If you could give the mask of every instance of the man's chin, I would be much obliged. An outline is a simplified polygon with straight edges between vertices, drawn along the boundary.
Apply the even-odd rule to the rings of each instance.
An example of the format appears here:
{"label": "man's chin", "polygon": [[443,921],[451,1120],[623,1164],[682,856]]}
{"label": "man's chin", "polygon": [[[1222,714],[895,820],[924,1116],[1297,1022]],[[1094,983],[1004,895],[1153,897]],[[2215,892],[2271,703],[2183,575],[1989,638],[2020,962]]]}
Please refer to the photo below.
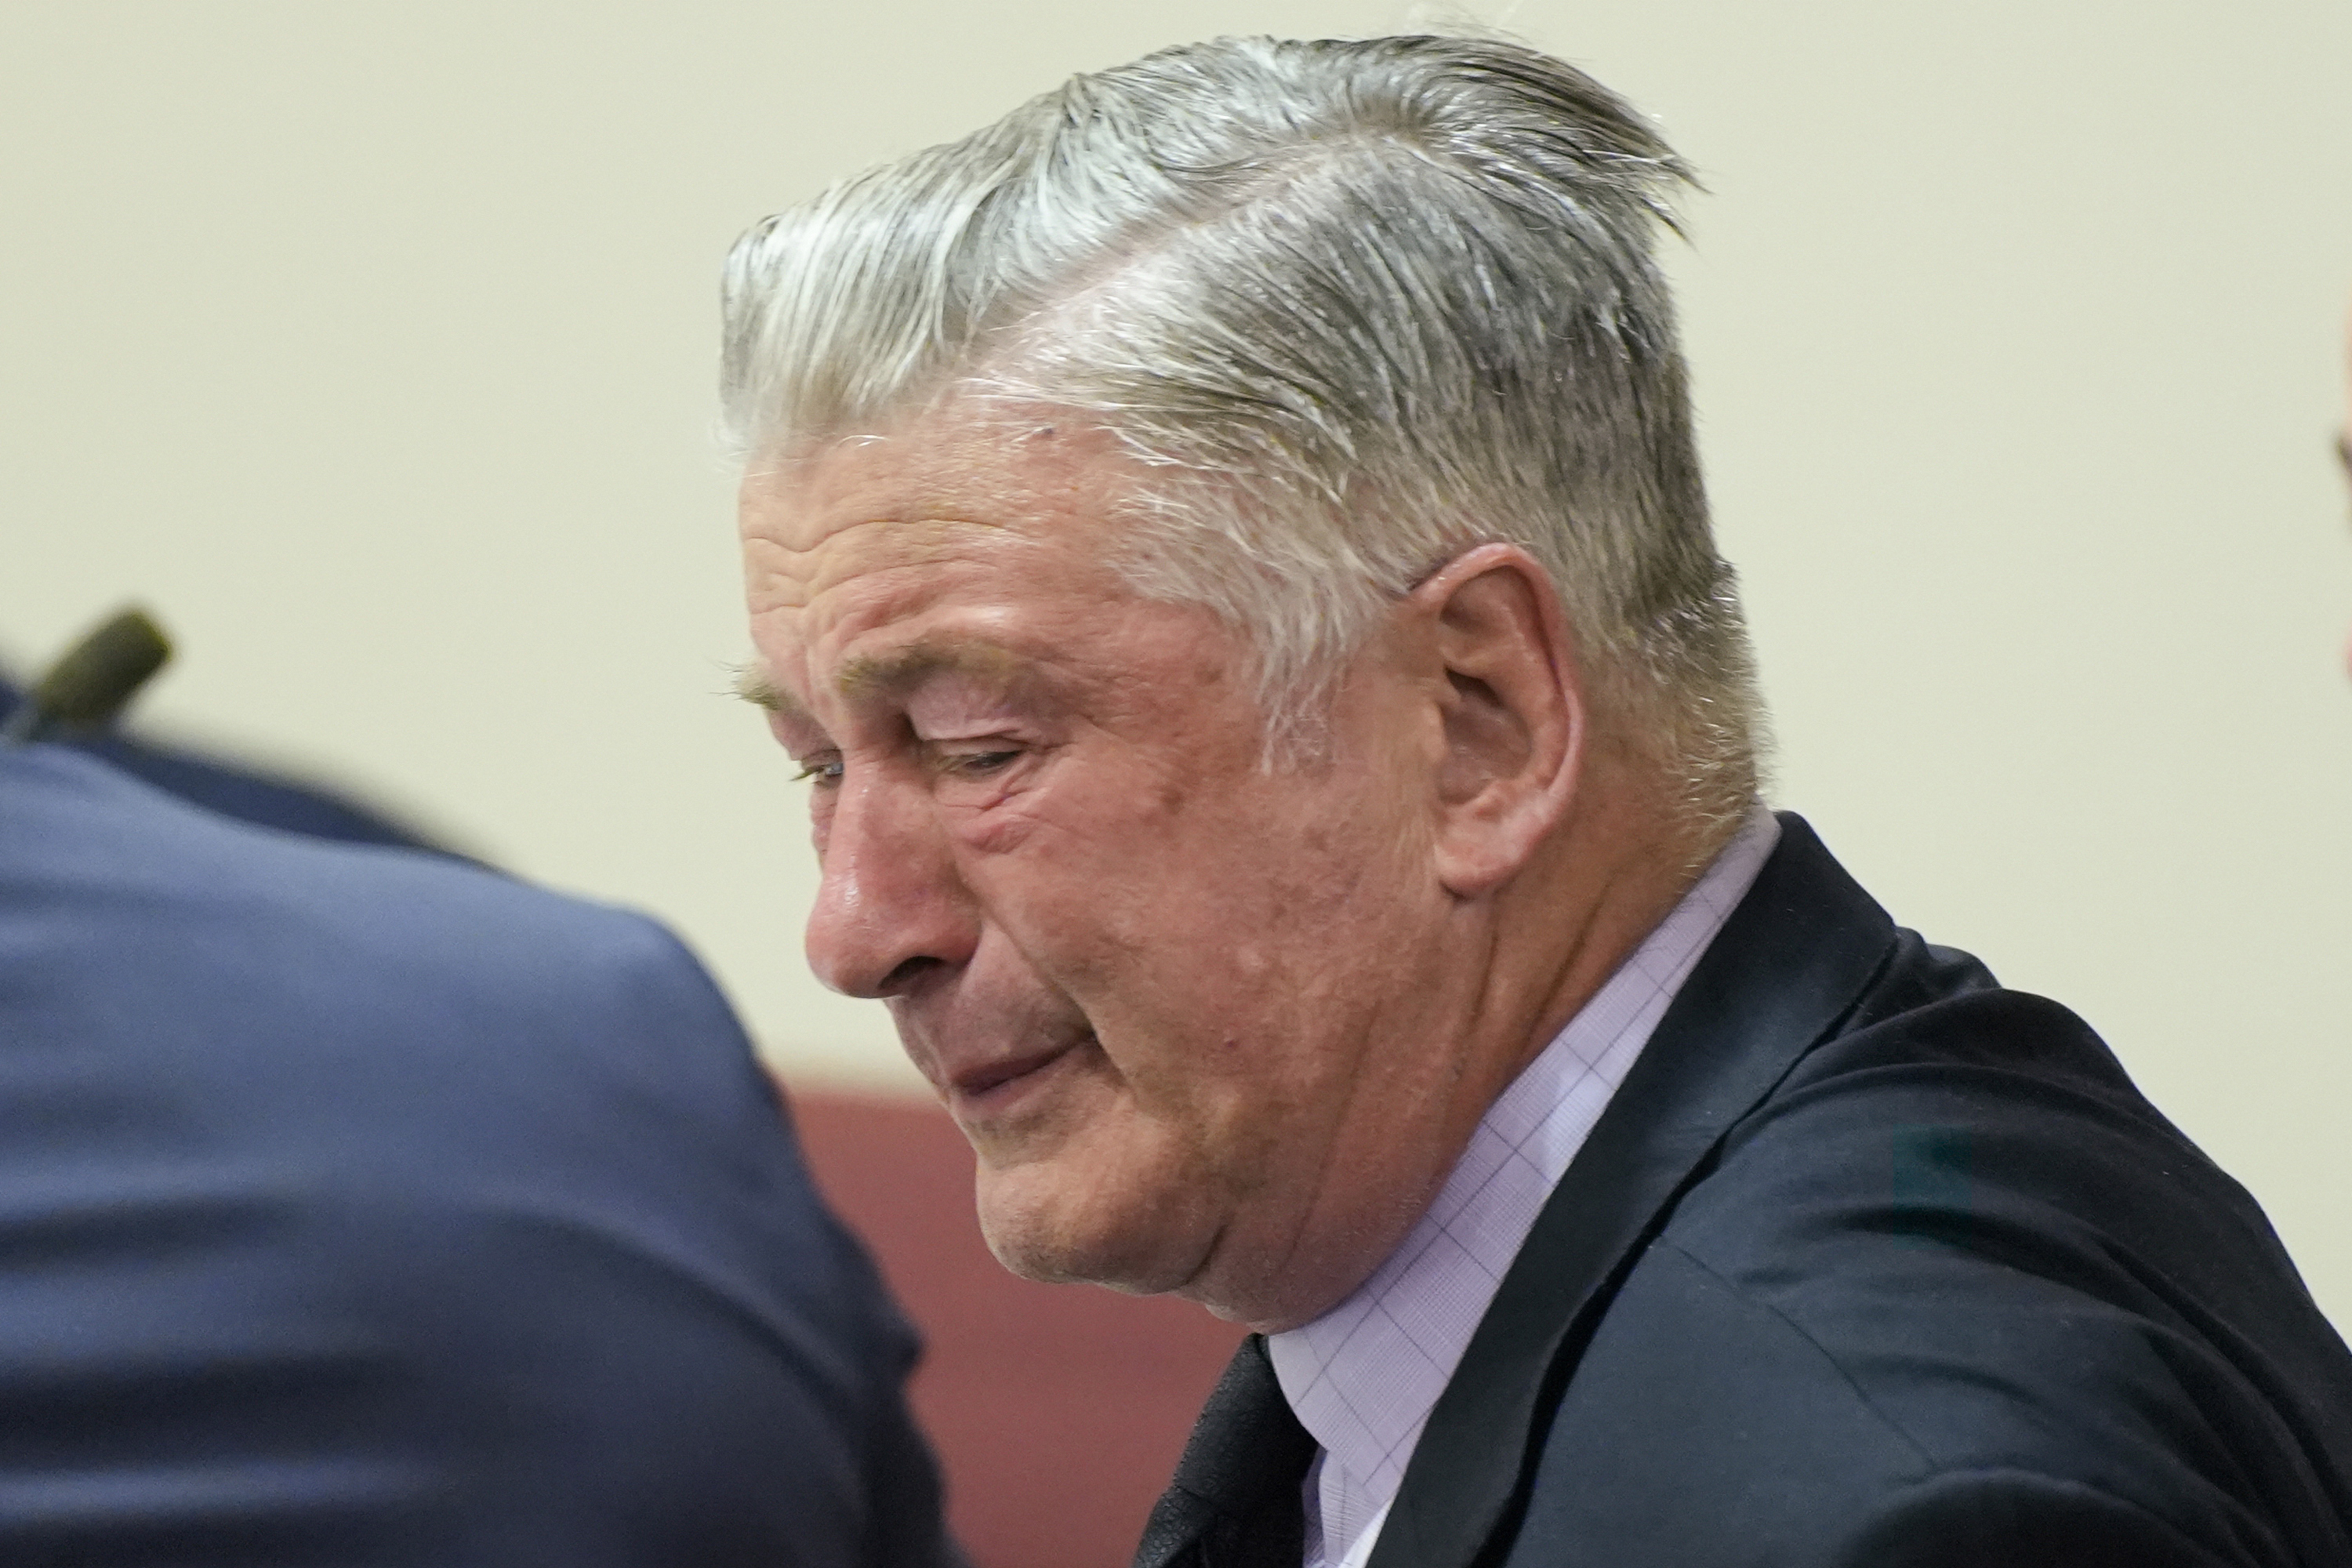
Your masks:
{"label": "man's chin", "polygon": [[1091,1283],[1135,1294],[1156,1294],[1180,1289],[1198,1272],[1203,1257],[1184,1201],[1151,1201],[1115,1176],[1049,1168],[1056,1162],[1028,1163],[1008,1171],[991,1171],[983,1162],[977,1182],[978,1212],[983,1237],[1001,1264],[1020,1277],[1048,1283]]}

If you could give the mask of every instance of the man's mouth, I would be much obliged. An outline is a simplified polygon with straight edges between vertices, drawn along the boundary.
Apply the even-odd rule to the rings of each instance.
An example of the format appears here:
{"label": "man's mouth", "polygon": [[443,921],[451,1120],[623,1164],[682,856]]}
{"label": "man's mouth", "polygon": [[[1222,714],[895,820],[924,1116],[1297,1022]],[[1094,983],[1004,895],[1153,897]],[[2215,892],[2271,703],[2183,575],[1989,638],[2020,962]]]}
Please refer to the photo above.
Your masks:
{"label": "man's mouth", "polygon": [[950,1105],[960,1117],[1000,1113],[1055,1064],[1093,1042],[1091,1031],[1080,1038],[1017,1056],[979,1064],[955,1075],[950,1081]]}

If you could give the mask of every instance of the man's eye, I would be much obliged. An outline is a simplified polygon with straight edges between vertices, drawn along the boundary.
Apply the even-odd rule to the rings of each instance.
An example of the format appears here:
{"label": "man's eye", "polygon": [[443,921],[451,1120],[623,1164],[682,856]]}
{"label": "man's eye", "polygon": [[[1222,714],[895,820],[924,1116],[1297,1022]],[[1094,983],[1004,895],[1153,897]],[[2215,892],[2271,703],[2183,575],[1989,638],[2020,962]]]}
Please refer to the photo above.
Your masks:
{"label": "man's eye", "polygon": [[1016,749],[944,753],[939,763],[943,771],[964,776],[980,776],[1002,771],[1018,760],[1022,753]]}
{"label": "man's eye", "polygon": [[843,772],[843,761],[838,755],[829,753],[801,760],[794,781],[813,781],[821,786],[839,784]]}

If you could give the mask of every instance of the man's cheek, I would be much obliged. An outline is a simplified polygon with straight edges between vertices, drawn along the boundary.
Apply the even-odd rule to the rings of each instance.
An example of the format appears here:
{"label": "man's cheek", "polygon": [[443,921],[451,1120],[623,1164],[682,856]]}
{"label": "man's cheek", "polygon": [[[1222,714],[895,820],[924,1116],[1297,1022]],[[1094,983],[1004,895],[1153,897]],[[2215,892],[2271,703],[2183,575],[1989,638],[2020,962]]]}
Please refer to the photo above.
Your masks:
{"label": "man's cheek", "polygon": [[982,861],[1031,850],[1042,825],[1040,816],[1015,797],[982,805],[943,802],[940,808],[942,819],[968,857]]}

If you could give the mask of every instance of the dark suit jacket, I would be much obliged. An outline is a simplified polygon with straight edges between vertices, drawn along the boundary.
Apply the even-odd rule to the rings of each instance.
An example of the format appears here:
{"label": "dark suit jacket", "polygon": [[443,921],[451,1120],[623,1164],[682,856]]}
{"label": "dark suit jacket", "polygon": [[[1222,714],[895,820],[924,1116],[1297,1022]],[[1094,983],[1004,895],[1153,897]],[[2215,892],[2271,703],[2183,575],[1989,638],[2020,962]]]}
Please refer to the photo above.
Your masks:
{"label": "dark suit jacket", "polygon": [[933,1468],[900,1400],[916,1347],[862,1253],[818,1204],[767,1080],[708,976],[660,927],[432,856],[325,844],[229,821],[168,798],[68,748],[0,749],[0,1563],[87,1568],[885,1568],[943,1562]]}
{"label": "dark suit jacket", "polygon": [[[1371,1560],[1374,1568],[2342,1568],[2352,1563],[2352,1356],[2313,1304],[2254,1202],[2150,1107],[2087,1026],[2052,1002],[2000,989],[1976,961],[1896,929],[1797,818],[1784,816],[1781,844],[1677,998],[1544,1211],[1432,1415]],[[1214,1394],[1136,1561],[1151,1568],[1294,1568],[1300,1550],[1300,1484],[1314,1447],[1285,1407],[1259,1341],[1251,1341]]]}

